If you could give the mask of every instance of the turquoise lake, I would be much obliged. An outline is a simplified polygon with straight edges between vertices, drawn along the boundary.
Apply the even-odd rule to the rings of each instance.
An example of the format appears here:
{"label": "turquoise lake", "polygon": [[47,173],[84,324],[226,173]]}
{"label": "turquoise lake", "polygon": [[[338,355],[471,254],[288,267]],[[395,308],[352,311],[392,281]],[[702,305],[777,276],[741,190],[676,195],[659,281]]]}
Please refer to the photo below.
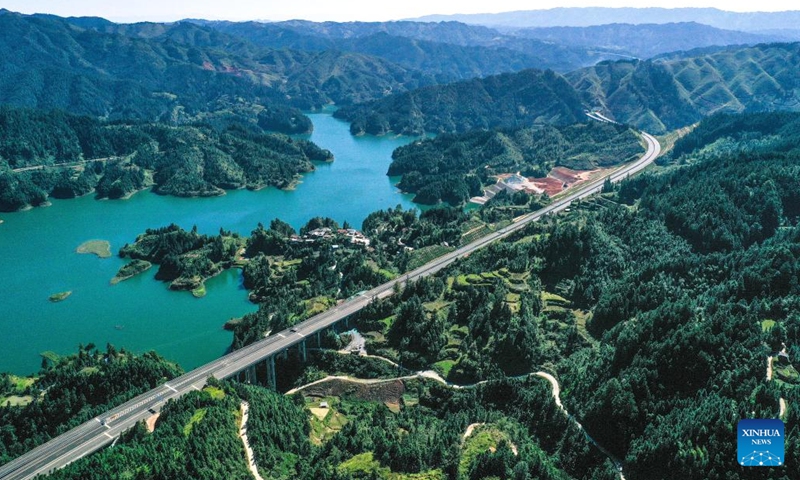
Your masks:
{"label": "turquoise lake", "polygon": [[[94,343],[103,349],[107,343],[136,352],[154,350],[188,370],[225,354],[233,336],[221,328],[226,320],[258,309],[248,301],[239,270],[229,270],[207,282],[207,296],[198,300],[189,293],[169,291],[166,284],[153,279],[157,268],[113,286],[108,283],[125,261],[116,256],[119,248],[147,229],[175,223],[188,230],[196,225],[201,233],[216,234],[221,227],[247,236],[260,222],[266,225],[277,217],[298,228],[315,216],[324,216],[359,227],[368,213],[402,204],[406,208],[415,208],[410,195],[401,194],[386,173],[394,149],[413,140],[408,137],[352,137],[348,125],[326,113],[309,114],[315,128],[309,139],[334,153],[335,162],[318,164],[316,171],[305,175],[295,190],[230,191],[222,197],[189,199],[160,196],[145,190],[127,200],[97,201],[92,195],[74,200],[53,200],[51,206],[21,212],[0,214],[0,299],[0,370],[25,375],[39,370],[42,352],[75,353],[79,344]],[[109,240],[115,257],[101,259],[93,255],[76,253],[77,246],[90,239]],[[50,294],[69,290],[73,292],[64,302],[50,303]]]}

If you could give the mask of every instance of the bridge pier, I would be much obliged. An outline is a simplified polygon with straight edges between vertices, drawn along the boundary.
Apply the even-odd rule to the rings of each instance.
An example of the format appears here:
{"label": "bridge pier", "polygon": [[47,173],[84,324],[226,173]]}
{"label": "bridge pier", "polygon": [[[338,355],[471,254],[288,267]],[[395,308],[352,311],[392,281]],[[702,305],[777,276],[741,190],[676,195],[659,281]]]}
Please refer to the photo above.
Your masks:
{"label": "bridge pier", "polygon": [[317,331],[316,334],[316,346],[317,348],[321,348],[321,331]]}
{"label": "bridge pier", "polygon": [[301,361],[305,363],[307,360],[307,351],[306,344],[305,340],[301,341],[298,345],[300,356]]}
{"label": "bridge pier", "polygon": [[267,376],[266,380],[267,380],[266,384],[270,389],[276,390],[276,379],[275,360],[274,355],[269,357],[265,360]]}
{"label": "bridge pier", "polygon": [[245,383],[252,384],[257,383],[256,370],[254,365],[251,365],[244,370],[245,376]]}

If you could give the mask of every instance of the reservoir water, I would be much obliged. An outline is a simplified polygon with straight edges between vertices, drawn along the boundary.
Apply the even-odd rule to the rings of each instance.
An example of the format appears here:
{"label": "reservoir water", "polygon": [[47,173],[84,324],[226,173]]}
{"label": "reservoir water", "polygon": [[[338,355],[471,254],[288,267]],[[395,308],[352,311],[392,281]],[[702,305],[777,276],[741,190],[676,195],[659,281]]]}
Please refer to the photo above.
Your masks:
{"label": "reservoir water", "polygon": [[[231,334],[221,328],[226,320],[257,310],[257,306],[248,302],[239,270],[229,270],[207,282],[207,296],[198,300],[189,293],[169,291],[166,284],[153,279],[157,267],[139,276],[112,286],[108,282],[125,262],[116,256],[119,248],[147,229],[175,223],[188,230],[196,225],[201,233],[216,234],[220,227],[248,236],[260,221],[267,226],[273,218],[280,218],[298,228],[315,216],[324,216],[359,227],[369,212],[401,204],[406,208],[414,208],[410,195],[401,194],[386,173],[394,149],[413,140],[407,137],[352,137],[347,123],[334,119],[328,112],[309,115],[315,125],[311,140],[334,153],[335,162],[317,165],[317,171],[305,175],[295,190],[230,191],[224,197],[185,199],[140,192],[127,200],[99,201],[90,196],[71,200],[52,200],[52,206],[13,213],[2,213],[0,228],[0,370],[24,375],[37,371],[41,363],[40,352],[75,353],[79,344],[94,343],[103,349],[107,343],[136,352],[154,350],[166,358],[178,362],[186,371],[224,354],[231,341]],[[105,259],[75,252],[79,245],[89,239],[109,240],[114,256]],[[74,292],[65,301],[50,303],[49,295],[67,290]]]}

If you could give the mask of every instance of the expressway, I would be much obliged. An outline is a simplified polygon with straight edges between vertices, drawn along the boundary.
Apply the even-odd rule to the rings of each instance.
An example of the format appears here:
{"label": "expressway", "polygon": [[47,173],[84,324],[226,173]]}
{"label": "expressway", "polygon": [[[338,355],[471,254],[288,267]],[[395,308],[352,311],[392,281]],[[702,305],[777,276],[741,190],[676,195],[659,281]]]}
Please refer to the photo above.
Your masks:
{"label": "expressway", "polygon": [[608,177],[598,179],[555,201],[546,207],[518,218],[510,225],[459,248],[393,280],[358,295],[289,329],[271,335],[258,342],[231,353],[176,378],[78,426],[0,467],[0,480],[23,480],[58,469],[113,442],[120,434],[159,409],[163,403],[193,390],[201,390],[209,376],[220,379],[229,377],[255,364],[281,352],[362,309],[375,298],[384,298],[393,295],[396,283],[401,285],[438,272],[455,261],[500,239],[504,238],[547,215],[563,211],[574,201],[601,191],[606,178],[617,182],[644,169],[658,157],[661,150],[657,140],[643,131],[641,135],[647,146],[647,152],[635,161],[619,168]]}

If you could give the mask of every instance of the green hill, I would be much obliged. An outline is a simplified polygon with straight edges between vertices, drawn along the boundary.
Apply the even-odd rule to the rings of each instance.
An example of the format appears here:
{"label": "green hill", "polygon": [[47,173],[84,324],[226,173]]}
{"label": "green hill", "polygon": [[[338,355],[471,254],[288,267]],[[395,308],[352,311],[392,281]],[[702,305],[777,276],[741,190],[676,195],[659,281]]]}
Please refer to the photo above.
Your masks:
{"label": "green hill", "polygon": [[327,22],[289,21],[273,23],[251,22],[202,22],[207,26],[264,47],[314,51],[337,50],[356,52],[382,58],[405,68],[418,70],[434,78],[440,83],[521,70],[528,68],[551,69],[563,72],[590,65],[604,59],[616,58],[595,47],[570,46],[559,43],[506,35],[492,29],[453,22],[436,23],[400,22]]}
{"label": "green hill", "polygon": [[788,44],[767,44],[749,48],[729,49],[696,57],[662,61],[642,61],[604,62],[589,68],[570,73],[567,77],[589,106],[601,108],[609,113],[618,121],[632,124],[651,132],[659,133],[697,122],[705,116],[720,112],[734,113],[747,111],[800,110],[800,43]]}
{"label": "green hill", "polygon": [[515,74],[505,74],[444,85],[427,87],[364,104],[341,108],[334,115],[352,122],[351,132],[355,134],[365,133],[379,135],[392,131],[404,134],[419,134],[423,132],[463,132],[474,129],[483,129],[499,127],[511,128],[539,123],[569,124],[583,118],[582,104],[574,89],[559,75],[551,71],[526,70]]}
{"label": "green hill", "polygon": [[375,101],[340,109],[335,115],[352,122],[352,133],[382,134],[391,131],[399,133],[444,132],[462,132],[476,128],[513,127],[542,123],[566,124],[582,119],[584,108],[598,108],[613,119],[653,133],[661,133],[692,124],[711,114],[800,109],[800,43],[787,44],[765,44],[752,47],[728,48],[690,57],[669,57],[662,60],[605,62],[561,76],[555,73],[530,70],[444,85],[430,86],[410,92],[393,95]]}
{"label": "green hill", "polygon": [[282,135],[259,133],[235,125],[218,131],[206,125],[172,126],[156,123],[121,121],[110,123],[83,116],[76,116],[57,111],[48,112],[0,107],[0,211],[13,211],[29,205],[41,205],[48,197],[71,198],[95,191],[100,198],[121,198],[152,184],[156,193],[180,196],[207,196],[223,194],[223,189],[258,188],[266,186],[287,187],[294,181],[299,173],[314,170],[312,160],[323,161],[333,160],[331,153],[306,140],[294,140]]}
{"label": "green hill", "polygon": [[261,105],[281,104],[302,108],[316,108],[332,102],[345,104],[378,98],[388,91],[401,91],[431,83],[420,74],[376,57],[339,51],[307,52],[263,48],[206,27],[187,23],[119,25],[107,22],[64,19],[53,16],[27,16],[5,11],[0,19],[0,103],[32,108],[57,108],[76,113],[108,118],[130,118],[184,122],[208,119],[209,115],[252,118]]}
{"label": "green hill", "polygon": [[595,122],[587,124],[575,124],[564,127],[543,126],[496,131],[474,131],[461,134],[446,134],[398,148],[393,154],[393,161],[389,168],[388,175],[404,175],[399,185],[403,191],[416,193],[415,202],[433,204],[443,200],[455,205],[461,204],[469,198],[483,194],[482,186],[496,183],[495,175],[520,172],[524,176],[545,177],[553,167],[560,166],[581,170],[607,167],[631,160],[643,152],[639,138],[627,127],[604,123]]}

